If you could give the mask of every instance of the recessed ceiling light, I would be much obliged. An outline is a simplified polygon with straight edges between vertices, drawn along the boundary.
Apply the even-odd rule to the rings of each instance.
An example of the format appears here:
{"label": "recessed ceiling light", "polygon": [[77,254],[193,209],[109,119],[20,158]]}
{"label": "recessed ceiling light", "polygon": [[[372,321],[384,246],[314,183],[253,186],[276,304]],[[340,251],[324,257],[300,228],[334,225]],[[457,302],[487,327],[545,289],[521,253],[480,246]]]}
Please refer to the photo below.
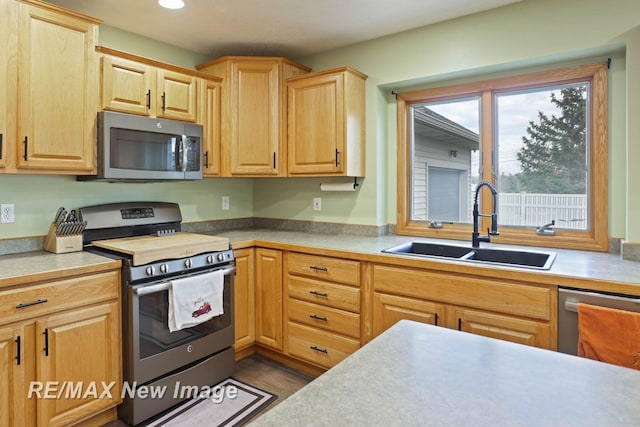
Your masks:
{"label": "recessed ceiling light", "polygon": [[159,0],[158,3],[163,7],[169,9],[180,9],[184,7],[184,2],[181,0]]}

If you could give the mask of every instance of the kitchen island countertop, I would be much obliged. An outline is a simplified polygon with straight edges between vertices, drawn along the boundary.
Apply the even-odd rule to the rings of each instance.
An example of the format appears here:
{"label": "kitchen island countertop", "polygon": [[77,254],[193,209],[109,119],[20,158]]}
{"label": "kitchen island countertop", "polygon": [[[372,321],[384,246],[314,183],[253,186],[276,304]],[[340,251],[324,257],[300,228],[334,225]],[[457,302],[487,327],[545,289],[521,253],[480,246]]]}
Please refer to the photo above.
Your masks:
{"label": "kitchen island countertop", "polygon": [[640,372],[582,358],[410,321],[403,320],[277,406],[255,420],[251,426],[335,426],[339,425],[360,426],[382,425],[389,426],[507,426],[640,426]]}

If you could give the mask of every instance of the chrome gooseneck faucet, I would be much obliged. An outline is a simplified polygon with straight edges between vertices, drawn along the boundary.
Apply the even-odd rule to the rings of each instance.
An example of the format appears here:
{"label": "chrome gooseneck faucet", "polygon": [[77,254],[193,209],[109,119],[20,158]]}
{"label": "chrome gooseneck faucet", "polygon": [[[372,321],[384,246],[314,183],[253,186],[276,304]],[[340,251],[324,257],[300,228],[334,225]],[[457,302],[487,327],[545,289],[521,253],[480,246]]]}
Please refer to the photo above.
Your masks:
{"label": "chrome gooseneck faucet", "polygon": [[[497,191],[491,183],[487,181],[481,181],[478,185],[476,189],[473,208],[473,224],[472,243],[472,247],[478,248],[480,242],[490,242],[490,237],[493,236],[499,235],[497,220]],[[491,191],[493,199],[493,211],[491,215],[479,214],[478,197],[481,187],[487,186]],[[479,217],[483,217],[481,216],[491,217],[491,228],[487,230],[487,235],[481,236],[478,231],[479,223]]]}

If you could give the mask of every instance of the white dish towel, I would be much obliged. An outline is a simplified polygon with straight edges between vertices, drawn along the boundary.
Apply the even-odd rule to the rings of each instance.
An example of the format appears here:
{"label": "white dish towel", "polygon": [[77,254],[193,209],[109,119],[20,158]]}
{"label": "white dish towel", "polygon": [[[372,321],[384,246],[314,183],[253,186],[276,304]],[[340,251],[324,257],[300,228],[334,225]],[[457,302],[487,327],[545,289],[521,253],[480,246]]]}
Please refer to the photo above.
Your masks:
{"label": "white dish towel", "polygon": [[221,269],[213,272],[177,279],[172,281],[169,288],[169,300],[168,327],[171,332],[194,326],[224,313],[223,304],[224,274]]}

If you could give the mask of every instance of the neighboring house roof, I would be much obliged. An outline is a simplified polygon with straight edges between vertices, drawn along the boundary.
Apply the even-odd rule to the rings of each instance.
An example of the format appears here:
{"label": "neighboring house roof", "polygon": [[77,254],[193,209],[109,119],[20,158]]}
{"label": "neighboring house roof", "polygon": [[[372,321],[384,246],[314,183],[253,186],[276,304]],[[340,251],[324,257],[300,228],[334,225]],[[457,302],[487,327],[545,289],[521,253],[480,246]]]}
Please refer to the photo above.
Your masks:
{"label": "neighboring house roof", "polygon": [[479,135],[465,127],[445,117],[426,107],[414,108],[414,130],[415,134],[431,140],[471,150],[479,150]]}

